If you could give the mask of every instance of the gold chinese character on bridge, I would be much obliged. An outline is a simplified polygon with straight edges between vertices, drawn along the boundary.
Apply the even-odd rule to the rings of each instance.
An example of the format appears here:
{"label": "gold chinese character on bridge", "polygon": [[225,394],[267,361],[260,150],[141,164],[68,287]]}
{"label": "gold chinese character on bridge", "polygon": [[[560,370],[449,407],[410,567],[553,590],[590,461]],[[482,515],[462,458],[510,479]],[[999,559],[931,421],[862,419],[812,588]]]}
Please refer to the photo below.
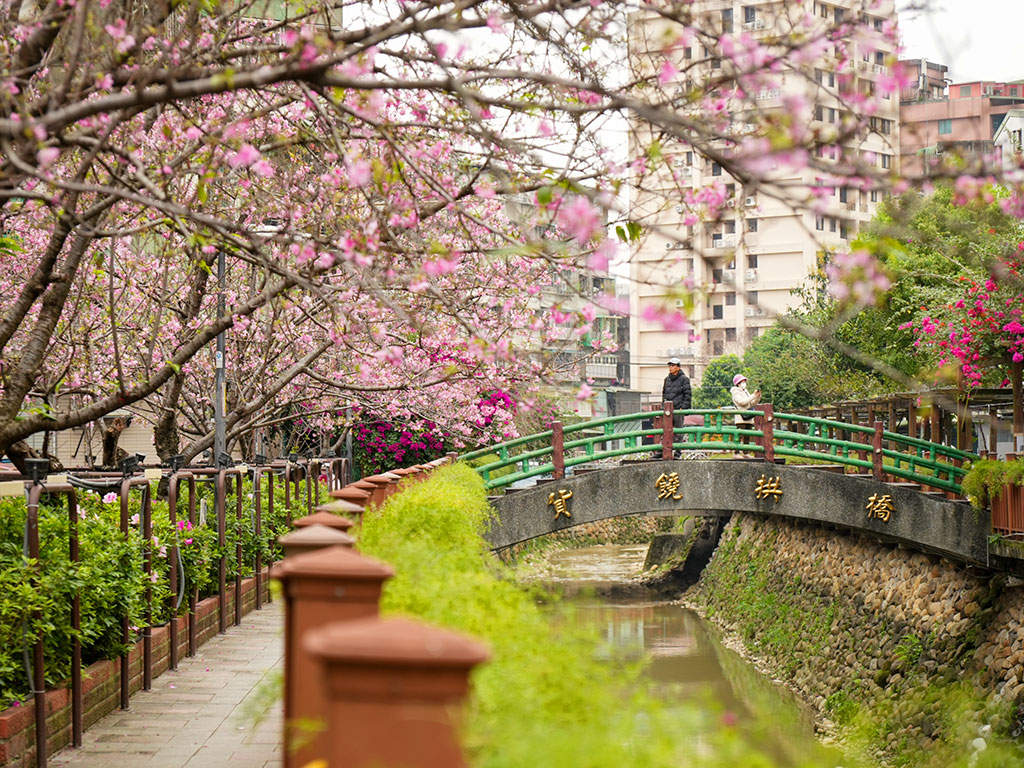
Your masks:
{"label": "gold chinese character on bridge", "polygon": [[659,490],[658,500],[669,499],[679,500],[683,497],[678,493],[680,479],[677,472],[673,472],[669,474],[662,473],[655,481],[655,487]]}
{"label": "gold chinese character on bridge", "polygon": [[568,508],[568,500],[574,495],[571,491],[560,489],[556,492],[550,493],[548,499],[548,505],[553,506],[555,513],[555,519],[557,520],[559,516],[563,515],[567,518],[571,518],[571,514]]}
{"label": "gold chinese character on bridge", "polygon": [[891,496],[887,494],[882,495],[878,494],[873,494],[868,500],[866,507],[868,519],[875,518],[880,519],[883,523],[888,523],[894,510]]}
{"label": "gold chinese character on bridge", "polygon": [[773,497],[775,502],[777,503],[783,492],[781,485],[781,477],[767,478],[765,474],[762,474],[755,487],[755,495],[758,500]]}

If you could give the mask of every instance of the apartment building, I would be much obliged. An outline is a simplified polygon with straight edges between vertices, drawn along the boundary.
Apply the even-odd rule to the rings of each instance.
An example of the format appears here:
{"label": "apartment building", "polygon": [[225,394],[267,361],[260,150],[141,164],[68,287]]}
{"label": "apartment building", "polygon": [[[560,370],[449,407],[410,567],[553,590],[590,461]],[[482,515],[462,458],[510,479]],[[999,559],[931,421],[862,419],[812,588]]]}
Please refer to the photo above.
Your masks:
{"label": "apartment building", "polygon": [[[905,90],[901,97],[900,114],[901,129],[900,138],[901,169],[908,174],[919,173],[946,153],[953,152],[969,157],[989,156],[995,148],[993,141],[1008,112],[1024,107],[1024,80],[1008,82],[976,81],[955,83],[947,80],[948,88],[940,92],[937,88]],[[935,65],[928,63],[927,73],[931,74]],[[904,62],[912,67],[919,62]]]}
{"label": "apartment building", "polygon": [[[632,187],[631,214],[644,225],[647,236],[631,255],[631,380],[634,389],[660,393],[667,358],[679,357],[687,374],[698,386],[707,363],[723,354],[742,354],[751,341],[774,322],[774,317],[801,302],[793,293],[817,267],[822,249],[843,249],[874,213],[882,194],[876,190],[828,185],[829,169],[852,158],[874,164],[880,170],[895,168],[899,146],[898,93],[878,100],[878,108],[869,119],[852,112],[850,94],[874,95],[877,81],[889,74],[893,47],[838,37],[827,41],[819,57],[773,75],[774,82],[729,105],[731,137],[757,136],[771,120],[800,102],[806,113],[793,119],[806,120],[815,138],[809,167],[773,167],[768,173],[772,184],[747,187],[730,176],[720,163],[679,142],[661,147],[668,160],[662,179],[650,173]],[[896,18],[892,3],[820,2],[798,6],[789,3],[700,0],[693,5],[699,9],[704,28],[728,35],[747,34],[763,42],[797,25],[819,36],[850,18],[878,31]],[[696,41],[678,52],[679,78],[665,87],[685,94],[728,71],[729,59]],[[666,22],[652,15],[633,19],[629,33],[630,62],[639,74],[656,66],[666,33]],[[728,196],[722,216],[693,222],[693,208],[685,203],[687,190],[696,190],[721,180]],[[687,313],[693,332],[665,331],[661,322],[643,319],[652,306],[674,306]],[[638,120],[633,126],[632,158],[641,155],[653,134]],[[809,195],[818,199],[813,209],[793,204]],[[787,190],[785,195],[772,194],[769,188]],[[808,26],[808,9],[813,9],[814,18]]]}

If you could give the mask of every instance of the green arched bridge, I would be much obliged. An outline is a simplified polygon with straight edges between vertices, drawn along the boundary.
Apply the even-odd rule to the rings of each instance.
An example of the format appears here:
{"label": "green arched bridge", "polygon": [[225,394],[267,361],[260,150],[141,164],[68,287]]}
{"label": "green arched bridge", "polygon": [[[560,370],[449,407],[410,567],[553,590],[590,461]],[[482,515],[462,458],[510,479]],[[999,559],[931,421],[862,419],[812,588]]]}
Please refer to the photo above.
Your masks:
{"label": "green arched bridge", "polygon": [[[771,404],[752,410],[691,410],[674,413],[669,403],[662,411],[622,415],[565,426],[555,422],[551,430],[483,448],[459,457],[475,463],[489,490],[508,490],[493,502],[498,515],[487,537],[496,550],[557,530],[610,517],[643,514],[668,516],[695,513],[722,516],[739,510],[781,515],[857,530],[980,565],[988,565],[989,512],[974,509],[961,499],[961,481],[974,454],[886,430],[881,421],[869,426],[772,411]],[[734,424],[737,415],[753,422],[752,427]],[[519,481],[539,479],[531,488]]]}

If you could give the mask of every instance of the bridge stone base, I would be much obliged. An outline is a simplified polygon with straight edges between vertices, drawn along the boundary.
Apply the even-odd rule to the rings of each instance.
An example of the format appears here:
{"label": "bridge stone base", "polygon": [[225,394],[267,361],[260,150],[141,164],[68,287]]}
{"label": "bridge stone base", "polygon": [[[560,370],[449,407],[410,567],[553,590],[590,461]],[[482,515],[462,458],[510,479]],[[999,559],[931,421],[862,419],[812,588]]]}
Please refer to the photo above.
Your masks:
{"label": "bridge stone base", "polygon": [[487,535],[494,550],[573,526],[623,515],[727,515],[737,511],[782,516],[853,529],[974,564],[988,565],[987,545],[991,527],[989,513],[959,501],[950,501],[903,485],[878,482],[868,478],[838,474],[807,466],[783,466],[755,460],[671,460],[663,461],[627,462],[620,466],[592,471],[562,480],[542,482],[535,487],[512,492],[491,501],[498,514]]}

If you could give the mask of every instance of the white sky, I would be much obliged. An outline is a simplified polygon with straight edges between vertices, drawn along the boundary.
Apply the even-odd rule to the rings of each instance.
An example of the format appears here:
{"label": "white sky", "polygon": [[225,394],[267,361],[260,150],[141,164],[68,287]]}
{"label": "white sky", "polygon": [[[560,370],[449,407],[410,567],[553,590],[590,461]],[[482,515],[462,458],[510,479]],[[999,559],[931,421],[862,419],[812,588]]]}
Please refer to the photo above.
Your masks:
{"label": "white sky", "polygon": [[[985,80],[1000,82],[1024,79],[1024,2],[1020,0],[928,0],[931,7],[927,12],[901,10],[899,14],[900,30],[904,48],[903,58],[925,58],[950,67],[948,75],[954,82]],[[905,8],[911,3],[901,0],[897,7]]]}

